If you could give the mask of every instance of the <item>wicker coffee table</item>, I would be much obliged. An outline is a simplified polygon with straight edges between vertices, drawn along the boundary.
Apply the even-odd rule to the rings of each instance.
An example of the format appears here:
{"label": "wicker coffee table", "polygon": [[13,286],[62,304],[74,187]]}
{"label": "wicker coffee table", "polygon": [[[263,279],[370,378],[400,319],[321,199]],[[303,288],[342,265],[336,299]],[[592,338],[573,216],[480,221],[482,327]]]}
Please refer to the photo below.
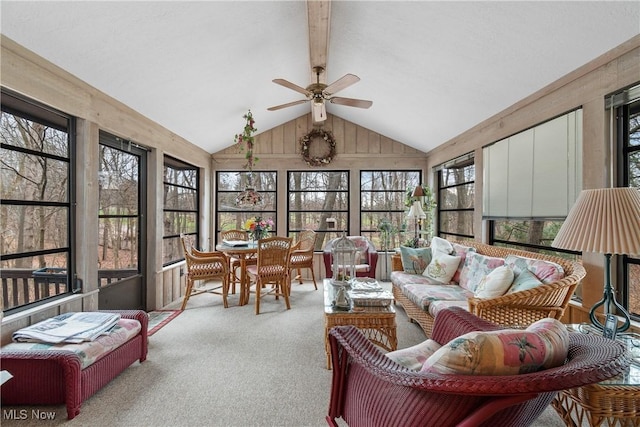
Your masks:
{"label": "wicker coffee table", "polygon": [[347,310],[334,307],[331,302],[335,300],[336,287],[332,285],[330,279],[323,279],[324,294],[325,326],[325,349],[326,353],[327,369],[331,369],[331,357],[328,336],[330,329],[335,326],[352,325],[360,329],[367,337],[373,343],[388,351],[393,351],[397,349],[396,321],[396,315],[395,310],[392,305],[384,307],[353,307]]}
{"label": "wicker coffee table", "polygon": [[[559,392],[552,405],[567,426],[598,426],[625,427],[629,426],[640,427],[640,364],[640,340],[637,335],[633,339],[627,335],[617,338],[626,344],[635,362],[623,374],[602,382]],[[582,332],[578,325],[568,325],[570,330]]]}

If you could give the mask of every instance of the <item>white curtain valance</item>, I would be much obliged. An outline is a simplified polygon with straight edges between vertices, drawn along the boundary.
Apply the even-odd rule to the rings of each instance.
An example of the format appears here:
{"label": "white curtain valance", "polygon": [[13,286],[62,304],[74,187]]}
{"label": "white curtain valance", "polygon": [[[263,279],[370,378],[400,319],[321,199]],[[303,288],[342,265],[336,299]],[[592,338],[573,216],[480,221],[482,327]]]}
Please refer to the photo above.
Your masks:
{"label": "white curtain valance", "polygon": [[484,179],[483,192],[483,218],[488,219],[511,218],[532,219],[537,218],[565,218],[574,203],[582,187],[582,110],[579,109],[549,121],[483,148],[483,175]]}

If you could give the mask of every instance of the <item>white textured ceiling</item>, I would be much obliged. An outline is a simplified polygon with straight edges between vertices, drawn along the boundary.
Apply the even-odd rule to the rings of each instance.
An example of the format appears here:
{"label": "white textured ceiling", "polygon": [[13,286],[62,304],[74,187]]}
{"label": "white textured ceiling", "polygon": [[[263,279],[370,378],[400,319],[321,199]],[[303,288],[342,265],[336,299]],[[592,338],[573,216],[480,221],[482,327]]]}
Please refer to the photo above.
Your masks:
{"label": "white textured ceiling", "polygon": [[[337,95],[372,100],[374,105],[368,110],[327,104],[327,112],[427,152],[629,39],[640,33],[640,2],[605,1],[527,2],[335,1],[331,3],[330,33],[326,81],[330,83],[347,73],[357,74],[362,80]],[[269,113],[266,108],[303,98],[300,94],[271,82],[275,78],[283,78],[304,87],[310,83],[309,42],[306,1],[157,1],[153,2],[131,1],[1,1],[1,33],[211,153],[233,145],[233,135],[241,131],[244,122],[241,116],[251,107],[259,131],[270,129],[309,112],[309,103]]]}

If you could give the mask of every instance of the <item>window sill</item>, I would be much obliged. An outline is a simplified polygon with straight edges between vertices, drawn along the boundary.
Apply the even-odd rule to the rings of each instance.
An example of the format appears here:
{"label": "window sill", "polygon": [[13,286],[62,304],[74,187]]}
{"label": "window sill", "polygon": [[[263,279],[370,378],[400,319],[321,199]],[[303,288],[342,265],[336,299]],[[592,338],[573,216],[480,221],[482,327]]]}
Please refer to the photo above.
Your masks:
{"label": "window sill", "polygon": [[75,294],[49,302],[30,308],[21,311],[7,316],[6,317],[0,313],[2,317],[2,325],[17,321],[26,318],[33,316],[41,312],[49,310],[53,308],[58,307],[70,302],[85,298],[93,294],[98,294],[98,289],[90,292]]}

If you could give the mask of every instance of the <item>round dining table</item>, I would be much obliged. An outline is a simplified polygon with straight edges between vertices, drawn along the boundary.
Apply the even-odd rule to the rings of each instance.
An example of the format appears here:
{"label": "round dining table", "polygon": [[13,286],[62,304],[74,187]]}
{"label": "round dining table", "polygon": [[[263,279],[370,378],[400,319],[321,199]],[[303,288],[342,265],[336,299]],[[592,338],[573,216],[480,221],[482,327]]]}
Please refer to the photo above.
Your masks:
{"label": "round dining table", "polygon": [[256,242],[247,241],[246,244],[229,244],[223,243],[216,245],[216,250],[225,253],[227,256],[234,257],[240,260],[240,267],[241,271],[240,278],[240,292],[239,305],[244,305],[249,303],[249,292],[250,284],[248,275],[246,270],[247,268],[247,259],[255,257],[258,251]]}

